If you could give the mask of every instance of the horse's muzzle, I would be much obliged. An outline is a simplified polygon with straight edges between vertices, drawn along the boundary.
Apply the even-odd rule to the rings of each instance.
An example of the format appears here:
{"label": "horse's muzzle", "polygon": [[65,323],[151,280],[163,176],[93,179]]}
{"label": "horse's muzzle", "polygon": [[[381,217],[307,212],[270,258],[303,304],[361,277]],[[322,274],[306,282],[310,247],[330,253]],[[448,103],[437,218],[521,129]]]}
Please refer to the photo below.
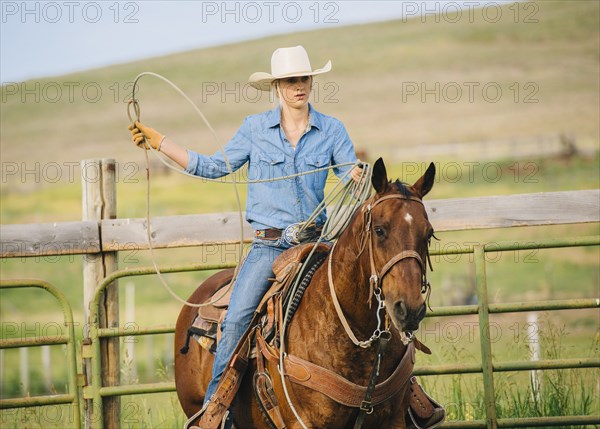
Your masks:
{"label": "horse's muzzle", "polygon": [[403,300],[399,300],[394,305],[393,312],[397,322],[397,327],[404,331],[416,331],[419,327],[421,320],[425,317],[426,311],[426,305],[424,302],[419,308],[415,309],[406,306]]}

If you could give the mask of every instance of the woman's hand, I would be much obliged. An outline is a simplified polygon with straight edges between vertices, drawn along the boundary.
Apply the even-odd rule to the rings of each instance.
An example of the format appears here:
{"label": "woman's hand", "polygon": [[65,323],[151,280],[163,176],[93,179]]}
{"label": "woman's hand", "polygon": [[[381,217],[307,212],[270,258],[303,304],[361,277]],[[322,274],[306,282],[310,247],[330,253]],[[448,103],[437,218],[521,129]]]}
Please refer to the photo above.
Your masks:
{"label": "woman's hand", "polygon": [[360,182],[363,171],[362,167],[356,166],[354,166],[350,174],[351,178],[357,183],[359,183]]}
{"label": "woman's hand", "polygon": [[187,150],[176,144],[157,131],[149,127],[143,125],[137,120],[135,124],[131,124],[128,128],[131,133],[133,142],[139,147],[149,150],[148,144],[154,149],[161,152],[185,169],[189,162],[189,156]]}
{"label": "woman's hand", "polygon": [[128,128],[132,135],[132,140],[138,147],[142,147],[148,150],[150,148],[144,143],[144,139],[154,150],[160,150],[161,144],[165,138],[165,136],[153,129],[145,126],[136,120],[135,124],[131,124]]}

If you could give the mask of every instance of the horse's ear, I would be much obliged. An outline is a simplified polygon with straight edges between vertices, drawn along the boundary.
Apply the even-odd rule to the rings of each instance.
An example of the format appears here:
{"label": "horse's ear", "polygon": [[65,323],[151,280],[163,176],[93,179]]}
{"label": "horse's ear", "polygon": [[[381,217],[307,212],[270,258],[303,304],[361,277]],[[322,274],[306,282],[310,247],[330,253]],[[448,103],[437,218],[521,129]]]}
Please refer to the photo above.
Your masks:
{"label": "horse's ear", "polygon": [[382,158],[380,157],[375,163],[373,167],[372,184],[378,194],[384,193],[389,185],[386,169]]}
{"label": "horse's ear", "polygon": [[435,175],[436,171],[434,163],[430,163],[430,164],[424,175],[420,178],[417,181],[413,186],[413,188],[416,192],[418,194],[419,198],[423,198],[433,187]]}

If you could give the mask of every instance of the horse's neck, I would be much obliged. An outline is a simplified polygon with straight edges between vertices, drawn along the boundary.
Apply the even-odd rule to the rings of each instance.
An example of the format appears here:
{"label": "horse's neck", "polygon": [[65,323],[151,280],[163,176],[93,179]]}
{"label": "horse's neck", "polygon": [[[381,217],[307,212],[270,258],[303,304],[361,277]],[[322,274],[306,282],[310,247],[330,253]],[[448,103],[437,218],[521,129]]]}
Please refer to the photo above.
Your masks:
{"label": "horse's neck", "polygon": [[[373,330],[376,317],[376,303],[372,296],[368,281],[370,274],[369,256],[367,247],[360,253],[360,242],[356,239],[357,233],[349,228],[339,239],[333,251],[331,269],[331,276],[334,280],[333,286],[342,310],[352,328],[359,330]],[[326,284],[325,294],[330,294],[328,284]]]}

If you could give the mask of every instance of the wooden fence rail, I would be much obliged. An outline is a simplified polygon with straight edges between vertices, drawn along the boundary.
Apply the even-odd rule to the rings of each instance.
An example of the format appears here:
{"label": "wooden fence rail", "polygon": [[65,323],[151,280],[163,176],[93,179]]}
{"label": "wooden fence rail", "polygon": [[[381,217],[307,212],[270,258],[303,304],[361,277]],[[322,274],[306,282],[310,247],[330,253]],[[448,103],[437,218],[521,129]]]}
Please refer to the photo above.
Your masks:
{"label": "wooden fence rail", "polygon": [[[523,194],[452,199],[442,199],[425,201],[430,220],[436,231],[453,231],[473,229],[600,222],[600,189],[590,190]],[[22,224],[0,225],[0,258],[59,255],[89,254],[122,250],[147,249],[146,219],[106,219],[99,221],[64,222],[41,224]],[[239,242],[239,213],[229,212],[218,214],[208,214],[155,217],[151,218],[151,232],[155,248],[165,248],[195,246],[218,243]],[[253,235],[250,226],[244,221],[243,238],[250,241]]]}

